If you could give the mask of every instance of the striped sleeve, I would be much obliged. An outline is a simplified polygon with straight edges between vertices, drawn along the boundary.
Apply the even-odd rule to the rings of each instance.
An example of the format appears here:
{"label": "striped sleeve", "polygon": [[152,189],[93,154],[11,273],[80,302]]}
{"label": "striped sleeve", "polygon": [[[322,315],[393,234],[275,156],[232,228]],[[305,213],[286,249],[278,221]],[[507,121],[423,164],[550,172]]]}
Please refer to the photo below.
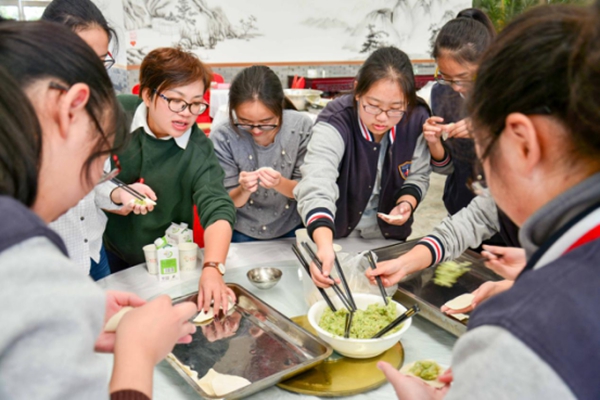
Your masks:
{"label": "striped sleeve", "polygon": [[444,156],[442,160],[437,160],[432,157],[431,160],[431,165],[434,167],[441,168],[446,166],[450,163],[451,159],[450,155],[448,151],[444,151]]}
{"label": "striped sleeve", "polygon": [[441,262],[444,258],[445,254],[445,250],[443,245],[440,239],[433,235],[429,235],[422,238],[416,245],[423,245],[427,247],[430,251],[432,255],[432,262],[431,266],[435,265]]}
{"label": "striped sleeve", "polygon": [[320,227],[327,227],[333,231],[335,237],[335,230],[334,217],[332,213],[326,208],[316,208],[308,213],[306,219],[305,223],[309,235],[312,240],[313,231]]}

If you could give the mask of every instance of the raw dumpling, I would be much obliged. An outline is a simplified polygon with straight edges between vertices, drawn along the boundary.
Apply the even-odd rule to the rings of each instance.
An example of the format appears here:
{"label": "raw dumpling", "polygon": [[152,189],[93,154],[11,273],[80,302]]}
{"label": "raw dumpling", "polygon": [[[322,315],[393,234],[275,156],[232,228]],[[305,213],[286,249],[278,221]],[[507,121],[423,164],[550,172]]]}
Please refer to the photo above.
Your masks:
{"label": "raw dumpling", "polygon": [[[402,373],[406,375],[408,375],[416,377],[422,380],[422,381],[435,388],[441,388],[445,386],[446,384],[437,380],[437,378],[432,380],[428,380],[424,379],[419,376],[416,375],[410,371],[416,363],[417,362],[413,362],[402,367],[400,371]],[[438,375],[439,376],[443,374],[445,370],[445,368],[440,368]],[[427,361],[432,361],[430,360],[424,360]]]}
{"label": "raw dumpling", "polygon": [[251,384],[249,380],[239,376],[222,374],[217,372],[211,368],[206,375],[197,381],[202,390],[207,394],[211,396],[224,396],[228,394]]}
{"label": "raw dumpling", "polygon": [[[213,320],[214,316],[214,312],[212,307],[205,314],[204,310],[203,310],[194,318],[193,323],[199,325],[203,325],[208,323]],[[227,311],[224,313],[227,314],[235,307],[235,303],[233,302],[231,298],[229,298],[229,302],[228,304]]]}
{"label": "raw dumpling", "polygon": [[106,332],[116,332],[118,325],[123,317],[126,313],[133,309],[133,307],[125,306],[127,307],[124,307],[111,317],[106,324],[104,328],[105,333]]}

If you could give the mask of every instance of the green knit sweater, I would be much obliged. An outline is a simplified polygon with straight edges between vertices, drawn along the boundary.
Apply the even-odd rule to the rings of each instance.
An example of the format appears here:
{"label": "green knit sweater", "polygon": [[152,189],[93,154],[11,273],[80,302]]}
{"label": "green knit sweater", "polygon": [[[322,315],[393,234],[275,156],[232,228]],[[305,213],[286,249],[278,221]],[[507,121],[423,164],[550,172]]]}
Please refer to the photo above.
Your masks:
{"label": "green knit sweater", "polygon": [[[125,183],[133,183],[143,178],[145,183],[154,190],[157,196],[157,205],[152,212],[145,215],[128,214],[126,217],[107,212],[108,224],[103,238],[106,248],[131,265],[144,262],[143,246],[153,243],[155,239],[164,236],[166,230],[172,222],[184,222],[193,227],[193,205],[197,205],[202,226],[206,228],[218,220],[227,220],[233,227],[236,213],[234,205],[223,184],[224,173],[214,152],[212,143],[194,123],[186,150],[179,148],[174,140],[159,140],[150,136],[140,128],[131,133],[131,139],[125,148],[118,155],[122,170],[118,178]],[[129,95],[121,95],[118,99],[131,119],[142,99]]]}

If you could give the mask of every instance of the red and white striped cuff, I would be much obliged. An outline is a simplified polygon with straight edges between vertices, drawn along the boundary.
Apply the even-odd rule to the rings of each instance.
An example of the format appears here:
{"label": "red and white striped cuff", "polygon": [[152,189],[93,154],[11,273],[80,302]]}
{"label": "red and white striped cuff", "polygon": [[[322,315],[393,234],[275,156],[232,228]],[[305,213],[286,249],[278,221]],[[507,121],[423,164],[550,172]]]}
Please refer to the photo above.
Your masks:
{"label": "red and white striped cuff", "polygon": [[434,236],[430,235],[423,238],[417,243],[425,246],[431,251],[432,255],[432,259],[433,261],[431,265],[434,265],[439,263],[444,259],[445,251],[443,246],[438,238]]}
{"label": "red and white striped cuff", "polygon": [[440,161],[434,160],[436,159],[431,158],[431,165],[435,167],[444,167],[448,165],[450,163],[451,159],[449,153],[446,153],[444,158]]}

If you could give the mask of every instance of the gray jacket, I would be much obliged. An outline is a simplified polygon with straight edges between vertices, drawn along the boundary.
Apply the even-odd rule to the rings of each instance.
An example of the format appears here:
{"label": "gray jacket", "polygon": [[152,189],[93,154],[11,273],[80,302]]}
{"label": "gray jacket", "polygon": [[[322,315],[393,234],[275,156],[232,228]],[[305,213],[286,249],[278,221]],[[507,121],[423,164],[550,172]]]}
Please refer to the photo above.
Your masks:
{"label": "gray jacket", "polygon": [[480,246],[483,241],[488,239],[500,231],[500,222],[498,216],[498,210],[494,199],[489,195],[481,195],[475,197],[467,206],[455,214],[447,217],[435,228],[431,234],[420,240],[418,244],[427,246],[432,254],[432,265],[445,261],[455,259],[468,249]]}
{"label": "gray jacket", "polygon": [[67,258],[46,237],[33,237],[0,253],[0,265],[2,272],[0,283],[0,303],[2,327],[0,331],[0,398],[6,400],[59,399],[108,399],[108,367],[94,351],[94,343],[102,329],[105,310],[105,293],[88,277],[83,275],[80,268]]}
{"label": "gray jacket", "polygon": [[[265,147],[256,144],[250,134],[241,130],[237,133],[229,122],[219,125],[212,130],[210,138],[213,142],[216,155],[225,173],[224,186],[228,192],[239,186],[238,180],[241,171],[253,171],[263,167],[271,167],[278,171],[287,179],[297,180],[301,178],[300,168],[304,162],[312,121],[309,116],[292,110],[284,110],[281,127],[272,144]],[[287,197],[276,191],[259,187],[244,206],[237,209],[237,218],[234,230],[257,239],[272,239],[282,236],[301,224],[295,199]]]}

